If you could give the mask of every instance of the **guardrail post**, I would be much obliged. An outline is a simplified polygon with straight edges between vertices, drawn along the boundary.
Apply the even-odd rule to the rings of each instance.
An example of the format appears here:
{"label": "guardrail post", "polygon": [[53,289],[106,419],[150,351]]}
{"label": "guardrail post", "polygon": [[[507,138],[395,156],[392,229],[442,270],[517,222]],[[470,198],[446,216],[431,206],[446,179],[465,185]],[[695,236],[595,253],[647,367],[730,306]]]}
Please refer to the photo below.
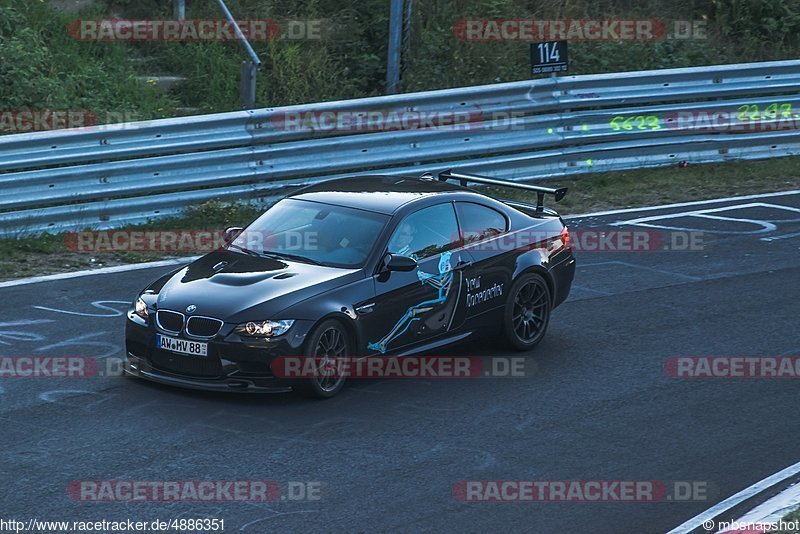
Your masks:
{"label": "guardrail post", "polygon": [[387,65],[386,94],[396,94],[398,91],[400,72],[400,56],[402,32],[403,20],[403,0],[391,0],[390,9],[390,22]]}
{"label": "guardrail post", "polygon": [[174,18],[178,20],[185,20],[185,0],[174,0]]}
{"label": "guardrail post", "polygon": [[241,80],[240,85],[240,98],[243,109],[252,109],[255,107],[256,89],[256,74],[262,63],[260,59],[241,30],[237,22],[223,0],[216,0],[218,5],[235,32],[235,34],[246,50],[251,60],[243,63]]}
{"label": "guardrail post", "polygon": [[256,86],[257,66],[251,61],[245,60],[242,64],[242,69],[240,87],[240,101],[243,109],[251,109],[255,108],[256,94]]}

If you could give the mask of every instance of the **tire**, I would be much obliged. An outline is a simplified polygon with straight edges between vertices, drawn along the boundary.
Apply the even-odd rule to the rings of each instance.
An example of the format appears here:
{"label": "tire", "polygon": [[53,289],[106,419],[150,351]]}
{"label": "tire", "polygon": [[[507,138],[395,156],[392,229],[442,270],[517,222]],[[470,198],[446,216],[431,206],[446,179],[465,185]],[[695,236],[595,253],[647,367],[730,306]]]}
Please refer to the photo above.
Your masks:
{"label": "tire", "polygon": [[326,371],[317,371],[315,378],[299,379],[293,387],[294,391],[304,396],[321,399],[330,398],[339,393],[344,386],[346,378],[342,373],[334,373],[339,368],[334,359],[331,363],[330,358],[347,358],[351,357],[352,342],[348,333],[340,322],[334,319],[330,319],[323,322],[314,328],[307,341],[304,350],[304,356],[308,358],[315,358],[316,365],[325,365],[330,372],[328,377]]}
{"label": "tire", "polygon": [[548,286],[544,278],[538,273],[528,272],[519,277],[513,284],[508,296],[504,311],[504,336],[507,343],[514,349],[518,351],[528,351],[532,349],[539,343],[546,333],[550,317],[552,302]]}

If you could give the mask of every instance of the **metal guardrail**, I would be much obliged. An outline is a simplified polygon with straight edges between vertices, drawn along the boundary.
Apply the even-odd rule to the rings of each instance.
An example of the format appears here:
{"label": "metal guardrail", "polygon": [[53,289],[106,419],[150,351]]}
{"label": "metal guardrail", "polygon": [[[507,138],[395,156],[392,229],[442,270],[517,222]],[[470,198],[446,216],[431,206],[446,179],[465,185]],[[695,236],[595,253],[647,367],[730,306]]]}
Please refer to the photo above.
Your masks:
{"label": "metal guardrail", "polygon": [[[187,207],[208,200],[254,200],[267,203],[290,187],[344,175],[377,173],[398,174],[455,167],[506,179],[540,178],[601,171],[667,165],[679,161],[708,162],[800,154],[800,60],[730,65],[554,78],[360,99],[0,137],[0,235],[121,226],[176,214]],[[377,124],[367,120],[359,131],[285,127],[285,118],[293,114],[360,113],[380,111],[379,118],[412,112],[459,113],[464,123],[398,131],[371,131]],[[717,132],[707,124],[681,121],[686,114],[712,114],[719,111],[749,127]]]}

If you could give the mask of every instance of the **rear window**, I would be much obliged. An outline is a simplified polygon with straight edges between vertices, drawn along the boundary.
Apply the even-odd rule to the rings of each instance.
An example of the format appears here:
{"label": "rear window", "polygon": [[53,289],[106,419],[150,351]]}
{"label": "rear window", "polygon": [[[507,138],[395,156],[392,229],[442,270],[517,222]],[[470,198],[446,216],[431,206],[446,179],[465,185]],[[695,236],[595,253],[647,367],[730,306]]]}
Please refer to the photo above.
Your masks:
{"label": "rear window", "polygon": [[499,235],[507,231],[507,221],[504,215],[495,209],[478,204],[466,202],[456,202],[456,208],[464,242],[469,243],[480,241]]}
{"label": "rear window", "polygon": [[457,220],[450,202],[424,208],[407,216],[398,226],[390,239],[388,248],[391,253],[404,255],[419,260],[456,248],[460,245]]}

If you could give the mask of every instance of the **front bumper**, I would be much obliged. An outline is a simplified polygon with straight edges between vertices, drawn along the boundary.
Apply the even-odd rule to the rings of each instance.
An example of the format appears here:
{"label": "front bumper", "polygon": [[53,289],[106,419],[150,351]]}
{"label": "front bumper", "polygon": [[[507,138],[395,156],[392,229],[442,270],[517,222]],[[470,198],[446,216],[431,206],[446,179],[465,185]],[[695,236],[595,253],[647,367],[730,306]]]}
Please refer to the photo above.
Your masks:
{"label": "front bumper", "polygon": [[[126,322],[126,374],[161,383],[185,388],[214,391],[264,393],[292,391],[292,381],[278,378],[272,373],[271,364],[274,359],[283,356],[301,356],[304,339],[313,325],[312,321],[297,321],[287,333],[274,339],[247,339],[232,332],[235,325],[225,324],[214,338],[201,341],[208,342],[208,355],[204,357],[184,355],[156,348],[156,334],[160,333],[151,318],[145,321],[129,310]],[[197,341],[182,334],[178,336],[164,333],[173,337]]]}

